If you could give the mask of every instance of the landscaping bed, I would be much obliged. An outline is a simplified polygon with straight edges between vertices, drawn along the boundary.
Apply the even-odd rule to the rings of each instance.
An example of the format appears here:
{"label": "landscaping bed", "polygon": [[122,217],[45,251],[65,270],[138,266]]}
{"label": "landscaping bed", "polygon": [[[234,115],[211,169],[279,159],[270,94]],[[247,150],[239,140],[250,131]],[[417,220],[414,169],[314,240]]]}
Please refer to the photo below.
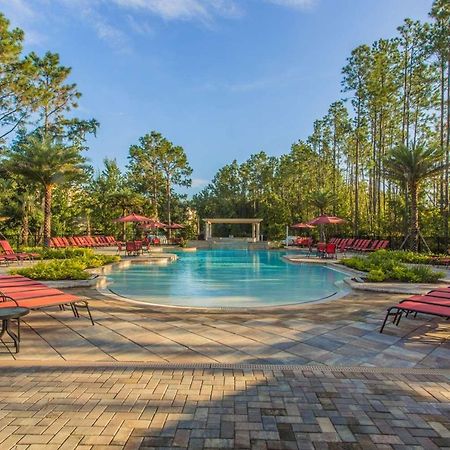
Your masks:
{"label": "landscaping bed", "polygon": [[72,248],[60,249],[51,249],[33,248],[31,252],[40,254],[43,260],[29,267],[20,268],[16,268],[9,271],[10,274],[17,274],[28,277],[32,279],[47,280],[87,280],[93,276],[86,270],[96,268],[119,261],[121,257],[107,255],[95,254],[93,250],[89,249]]}
{"label": "landscaping bed", "polygon": [[[381,250],[365,256],[356,256],[340,260],[340,263],[347,267],[367,273],[366,281],[373,282],[397,281],[411,283],[436,283],[446,275],[442,272],[438,272],[424,265],[429,264],[433,264],[434,258],[432,255],[427,255],[404,251],[397,251]],[[411,267],[406,264],[419,264],[421,265]]]}

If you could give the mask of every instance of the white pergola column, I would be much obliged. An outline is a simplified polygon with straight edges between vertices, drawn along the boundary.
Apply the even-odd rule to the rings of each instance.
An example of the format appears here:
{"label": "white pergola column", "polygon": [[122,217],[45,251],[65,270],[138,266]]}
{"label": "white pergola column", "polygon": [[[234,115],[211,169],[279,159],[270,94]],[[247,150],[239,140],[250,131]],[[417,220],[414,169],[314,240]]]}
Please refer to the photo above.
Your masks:
{"label": "white pergola column", "polygon": [[260,222],[256,223],[256,241],[259,242],[260,240],[260,223],[258,223]]}

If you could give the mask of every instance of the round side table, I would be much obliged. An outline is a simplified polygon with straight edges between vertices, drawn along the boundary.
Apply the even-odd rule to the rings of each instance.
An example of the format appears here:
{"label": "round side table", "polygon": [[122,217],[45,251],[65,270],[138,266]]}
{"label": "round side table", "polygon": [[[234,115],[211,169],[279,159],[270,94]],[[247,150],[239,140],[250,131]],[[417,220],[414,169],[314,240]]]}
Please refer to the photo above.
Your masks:
{"label": "round side table", "polygon": [[[6,333],[11,337],[15,345],[16,353],[18,353],[20,348],[20,323],[21,317],[26,315],[31,311],[27,308],[15,307],[13,308],[0,308],[0,319],[2,324],[0,331],[0,339]],[[11,323],[12,319],[17,321],[17,335],[11,328]]]}

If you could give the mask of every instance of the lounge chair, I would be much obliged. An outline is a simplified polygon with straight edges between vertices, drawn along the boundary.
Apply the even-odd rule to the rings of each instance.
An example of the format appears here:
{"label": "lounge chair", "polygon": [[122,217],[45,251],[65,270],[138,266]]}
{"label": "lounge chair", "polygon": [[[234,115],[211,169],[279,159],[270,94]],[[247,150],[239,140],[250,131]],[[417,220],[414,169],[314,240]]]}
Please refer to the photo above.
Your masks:
{"label": "lounge chair", "polygon": [[398,326],[403,314],[415,313],[414,314],[420,313],[442,317],[449,319],[450,317],[450,304],[449,297],[441,299],[437,297],[433,297],[428,295],[422,296],[413,296],[389,308],[388,309],[380,331],[382,333],[389,317],[394,316],[393,323]]}
{"label": "lounge chair", "polygon": [[0,246],[4,253],[5,258],[14,258],[19,261],[28,260],[41,257],[39,256],[41,255],[34,253],[26,253],[20,252],[16,253],[11,246],[7,240],[0,240]]}
{"label": "lounge chair", "polygon": [[376,250],[380,244],[380,241],[378,240],[374,240],[365,248],[360,249],[361,252],[372,252]]}
{"label": "lounge chair", "polygon": [[363,241],[363,239],[355,239],[352,244],[347,247],[347,249],[353,251],[359,248]]}
{"label": "lounge chair", "polygon": [[70,306],[75,317],[80,318],[78,308],[82,307],[86,309],[90,320],[93,326],[94,323],[87,300],[78,297],[71,294],[67,294],[60,290],[51,288],[40,282],[20,276],[0,276],[0,308],[17,306],[35,310],[54,306],[58,306],[63,310],[65,305]]}

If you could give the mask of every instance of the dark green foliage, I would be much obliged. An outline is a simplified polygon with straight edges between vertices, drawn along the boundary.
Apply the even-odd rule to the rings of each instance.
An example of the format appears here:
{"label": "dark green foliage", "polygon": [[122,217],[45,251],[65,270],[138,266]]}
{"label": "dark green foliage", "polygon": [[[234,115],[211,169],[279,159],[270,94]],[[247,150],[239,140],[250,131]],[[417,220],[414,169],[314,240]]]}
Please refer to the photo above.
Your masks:
{"label": "dark green foliage", "polygon": [[42,253],[45,258],[54,258],[49,261],[43,261],[29,267],[11,270],[10,274],[19,274],[33,279],[44,280],[82,280],[90,278],[91,274],[85,269],[97,268],[101,266],[119,261],[121,257],[95,254],[91,250],[73,249],[59,250],[45,249]]}
{"label": "dark green foliage", "polygon": [[358,256],[342,259],[341,263],[346,266],[361,271],[368,272],[367,276],[367,280],[371,282],[396,281],[415,283],[436,283],[445,273],[432,271],[429,267],[421,266],[408,267],[403,263],[427,263],[431,260],[429,256],[419,254],[411,252],[391,251],[381,250],[371,254],[366,257]]}

